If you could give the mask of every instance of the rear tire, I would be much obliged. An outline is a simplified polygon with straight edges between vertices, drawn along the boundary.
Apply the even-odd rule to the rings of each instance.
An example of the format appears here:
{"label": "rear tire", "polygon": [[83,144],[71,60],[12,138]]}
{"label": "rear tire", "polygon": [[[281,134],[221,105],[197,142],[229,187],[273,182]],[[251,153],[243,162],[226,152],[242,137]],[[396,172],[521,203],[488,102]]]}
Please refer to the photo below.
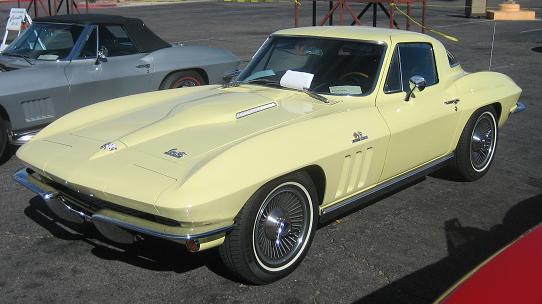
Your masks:
{"label": "rear tire", "polygon": [[191,70],[187,70],[185,71],[181,71],[175,72],[167,76],[162,83],[160,87],[160,90],[168,89],[172,89],[186,87],[198,86],[207,84],[201,75],[195,71]]}
{"label": "rear tire", "polygon": [[452,162],[451,167],[461,180],[466,181],[473,181],[478,179],[485,175],[489,169],[492,163],[497,145],[498,133],[498,127],[496,111],[493,107],[484,107],[475,111],[468,121],[460,137],[459,143],[456,148],[454,160]]}
{"label": "rear tire", "polygon": [[236,218],[236,226],[226,237],[224,244],[219,249],[220,255],[223,262],[231,271],[244,281],[254,284],[266,284],[277,280],[289,274],[301,263],[311,244],[318,222],[318,212],[317,194],[312,180],[306,173],[296,172],[277,179],[263,186],[249,199]]}

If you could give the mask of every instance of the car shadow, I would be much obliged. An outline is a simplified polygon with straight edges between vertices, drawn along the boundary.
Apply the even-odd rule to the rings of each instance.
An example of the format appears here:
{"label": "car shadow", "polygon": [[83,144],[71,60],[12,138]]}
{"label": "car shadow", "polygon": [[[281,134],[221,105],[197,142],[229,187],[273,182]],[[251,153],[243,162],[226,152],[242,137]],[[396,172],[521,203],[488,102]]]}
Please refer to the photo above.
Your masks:
{"label": "car shadow", "polygon": [[8,144],[4,153],[0,157],[0,166],[4,164],[9,161],[12,157],[14,157],[17,150],[18,150],[19,146],[16,146]]}
{"label": "car shadow", "polygon": [[202,267],[206,267],[211,271],[232,281],[241,282],[232,275],[222,263],[217,249],[211,249],[197,253],[191,253],[187,251],[184,245],[169,241],[149,236],[133,244],[128,245],[115,243],[105,238],[96,230],[92,224],[71,224],[61,220],[49,210],[40,197],[36,196],[30,200],[29,205],[24,211],[26,216],[48,231],[57,238],[70,241],[82,241],[92,246],[91,253],[101,259],[122,262],[133,266],[155,271],[172,271],[178,273],[184,273]]}
{"label": "car shadow", "polygon": [[444,231],[446,236],[448,251],[448,256],[437,262],[427,266],[389,284],[354,302],[359,304],[370,303],[430,303],[434,301],[456,282],[469,272],[496,252],[542,221],[542,193],[516,204],[507,212],[501,224],[496,225],[487,230],[474,227],[462,226],[460,222],[456,219],[447,220],[444,224]]}

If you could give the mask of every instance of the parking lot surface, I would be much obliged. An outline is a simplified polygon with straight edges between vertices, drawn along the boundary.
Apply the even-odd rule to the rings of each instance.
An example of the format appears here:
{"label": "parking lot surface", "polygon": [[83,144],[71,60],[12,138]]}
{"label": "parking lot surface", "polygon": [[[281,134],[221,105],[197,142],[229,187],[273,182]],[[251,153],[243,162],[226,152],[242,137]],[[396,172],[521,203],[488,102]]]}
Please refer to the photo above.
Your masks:
{"label": "parking lot surface", "polygon": [[[150,239],[130,247],[117,246],[102,239],[93,228],[61,225],[34,195],[13,182],[11,175],[22,165],[13,154],[0,163],[0,302],[5,303],[216,303],[430,303],[456,281],[494,252],[542,220],[542,108],[540,104],[542,93],[542,22],[493,22],[483,19],[462,18],[464,1],[430,1],[428,26],[458,38],[459,42],[441,40],[456,56],[468,72],[487,70],[490,62],[491,44],[494,28],[496,33],[491,70],[508,74],[524,90],[521,99],[528,107],[527,111],[513,116],[501,131],[495,160],[489,173],[481,180],[471,183],[456,182],[439,172],[319,229],[306,259],[294,273],[275,283],[265,286],[246,286],[231,277],[221,264],[216,250],[193,254],[187,253],[183,247],[166,241]],[[289,3],[254,3],[193,2],[189,3],[104,9],[97,12],[142,18],[151,29],[168,41],[228,48],[247,62],[270,32],[293,25],[293,5]],[[302,6],[302,25],[310,25],[310,3]],[[536,7],[538,0],[521,0],[523,7]],[[0,4],[0,13],[5,17],[9,6]],[[388,22],[381,17],[379,25],[385,26]],[[488,5],[496,5],[498,1],[491,0]],[[542,9],[536,8],[538,16],[542,15]],[[318,15],[323,16],[323,4]]]}

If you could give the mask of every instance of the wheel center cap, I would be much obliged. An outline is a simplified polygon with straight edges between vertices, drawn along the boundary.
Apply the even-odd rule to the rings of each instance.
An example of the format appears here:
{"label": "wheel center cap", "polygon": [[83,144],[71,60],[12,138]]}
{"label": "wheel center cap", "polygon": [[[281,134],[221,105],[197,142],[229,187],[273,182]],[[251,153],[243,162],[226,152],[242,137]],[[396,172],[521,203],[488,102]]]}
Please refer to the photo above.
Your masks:
{"label": "wheel center cap", "polygon": [[265,234],[268,239],[273,240],[278,240],[281,236],[285,235],[290,231],[291,225],[291,220],[285,216],[285,212],[280,209],[275,209],[270,212],[265,221]]}

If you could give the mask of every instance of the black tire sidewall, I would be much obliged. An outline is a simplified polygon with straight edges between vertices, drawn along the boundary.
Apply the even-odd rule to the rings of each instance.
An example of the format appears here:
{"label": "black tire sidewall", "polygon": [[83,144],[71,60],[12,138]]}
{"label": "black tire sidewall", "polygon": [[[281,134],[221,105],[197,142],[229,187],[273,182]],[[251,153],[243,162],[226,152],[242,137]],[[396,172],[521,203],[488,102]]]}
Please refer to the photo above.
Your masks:
{"label": "black tire sidewall", "polygon": [[[474,181],[484,176],[489,170],[493,163],[498,145],[498,118],[494,108],[487,106],[479,109],[473,113],[466,125],[461,135],[455,154],[455,164],[454,166],[455,170],[464,181]],[[472,134],[475,126],[479,118],[484,115],[489,115],[493,116],[491,120],[495,128],[494,145],[491,158],[485,168],[480,171],[475,170],[471,162],[471,146],[470,148]]]}
{"label": "black tire sidewall", "polygon": [[0,119],[0,159],[4,159],[5,154],[7,149],[9,139],[8,136],[8,124],[6,120]]}
{"label": "black tire sidewall", "polygon": [[[312,242],[318,223],[318,200],[315,187],[309,176],[305,173],[297,172],[275,180],[265,185],[261,188],[250,198],[245,207],[249,209],[243,214],[243,218],[239,218],[239,229],[241,229],[241,248],[246,265],[249,269],[251,273],[239,274],[245,279],[252,283],[263,284],[275,281],[289,274],[301,263],[308,251]],[[307,237],[304,246],[295,257],[295,261],[288,266],[281,270],[275,271],[270,271],[263,268],[256,258],[253,241],[253,228],[255,220],[259,210],[265,199],[270,193],[285,183],[296,183],[302,185],[306,190],[309,195],[310,199],[309,203],[312,204],[312,223],[307,232]]]}
{"label": "black tire sidewall", "polygon": [[202,76],[198,73],[198,72],[190,70],[185,70],[187,71],[181,71],[175,72],[167,76],[162,83],[160,87],[161,90],[168,89],[174,89],[177,87],[173,87],[180,79],[188,77],[193,78],[198,81],[199,85],[205,85],[206,83]]}

